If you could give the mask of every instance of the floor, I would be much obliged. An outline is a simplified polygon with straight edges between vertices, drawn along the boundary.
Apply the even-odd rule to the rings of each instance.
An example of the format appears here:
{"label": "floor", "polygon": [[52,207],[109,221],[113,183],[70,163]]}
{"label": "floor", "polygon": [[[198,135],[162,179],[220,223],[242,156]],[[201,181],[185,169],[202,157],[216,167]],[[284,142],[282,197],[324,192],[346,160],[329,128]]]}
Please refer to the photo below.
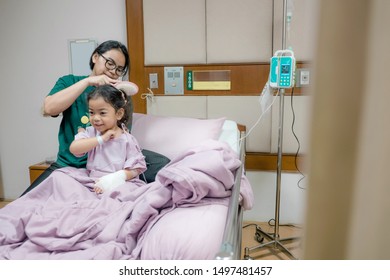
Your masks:
{"label": "floor", "polygon": [[[275,227],[267,222],[244,222],[242,236],[242,254],[241,252],[242,259],[267,260],[283,260],[300,259],[301,253],[301,241],[302,227],[295,225],[279,225],[279,237],[277,243],[273,238],[275,231]],[[269,235],[271,239],[267,238],[263,232]],[[289,238],[293,240],[284,240]],[[286,252],[286,248],[290,254]],[[269,243],[267,246],[263,245]]]}
{"label": "floor", "polygon": [[[242,259],[267,260],[282,260],[299,259],[301,251],[300,246],[300,237],[302,230],[299,226],[285,225],[279,225],[279,243],[284,247],[278,245],[271,239],[264,238],[263,242],[261,243],[256,240],[266,236],[261,232],[269,233],[273,237],[275,229],[274,226],[266,222],[244,222],[242,234],[242,254],[241,252]],[[283,239],[290,237],[298,237],[297,239],[290,241],[283,241]],[[10,201],[0,201],[0,208],[6,205]],[[292,255],[292,256],[284,252],[283,247],[288,249]],[[265,244],[271,241],[271,244],[258,248],[262,244]]]}
{"label": "floor", "polygon": [[9,201],[0,201],[0,208],[4,207],[8,202],[9,204]]}

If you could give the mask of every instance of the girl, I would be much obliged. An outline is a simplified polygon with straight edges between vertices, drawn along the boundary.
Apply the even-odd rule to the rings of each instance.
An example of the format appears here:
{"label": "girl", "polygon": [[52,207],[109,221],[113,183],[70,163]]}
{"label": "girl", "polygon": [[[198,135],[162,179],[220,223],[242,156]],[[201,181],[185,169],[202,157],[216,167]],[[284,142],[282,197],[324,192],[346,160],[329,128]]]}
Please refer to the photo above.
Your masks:
{"label": "girl", "polygon": [[146,162],[137,141],[128,131],[126,125],[128,121],[130,113],[127,104],[132,102],[125,93],[111,85],[104,85],[98,87],[88,95],[87,99],[89,107],[89,117],[91,126],[79,129],[79,133],[75,136],[75,140],[70,144],[70,152],[77,157],[88,155],[86,167],[91,178],[96,178],[94,189],[95,193],[100,193],[110,190],[124,183],[128,180],[138,179],[139,174],[143,173],[146,169]]}

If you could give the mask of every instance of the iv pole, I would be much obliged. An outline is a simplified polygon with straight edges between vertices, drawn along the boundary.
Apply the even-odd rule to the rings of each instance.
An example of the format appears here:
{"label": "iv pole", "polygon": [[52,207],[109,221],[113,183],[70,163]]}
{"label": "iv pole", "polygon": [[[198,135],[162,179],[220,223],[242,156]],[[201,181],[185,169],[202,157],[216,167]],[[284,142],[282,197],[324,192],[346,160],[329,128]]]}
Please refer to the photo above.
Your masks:
{"label": "iv pole", "polygon": [[[293,259],[297,258],[281,243],[285,241],[291,241],[299,238],[297,237],[293,237],[281,239],[279,237],[279,225],[280,203],[281,184],[282,162],[282,154],[283,134],[284,112],[284,97],[285,89],[280,87],[279,92],[280,96],[279,109],[279,117],[278,140],[277,167],[276,188],[275,216],[275,225],[274,232],[273,236],[270,234],[260,229],[257,229],[257,233],[259,232],[263,235],[267,237],[270,241],[251,248],[245,247],[244,259],[250,259],[249,255],[250,251],[262,248],[269,245],[274,244],[274,249],[278,248],[283,250],[286,253]],[[283,0],[283,14],[282,37],[282,49],[285,50],[286,48],[286,40],[287,0]]]}

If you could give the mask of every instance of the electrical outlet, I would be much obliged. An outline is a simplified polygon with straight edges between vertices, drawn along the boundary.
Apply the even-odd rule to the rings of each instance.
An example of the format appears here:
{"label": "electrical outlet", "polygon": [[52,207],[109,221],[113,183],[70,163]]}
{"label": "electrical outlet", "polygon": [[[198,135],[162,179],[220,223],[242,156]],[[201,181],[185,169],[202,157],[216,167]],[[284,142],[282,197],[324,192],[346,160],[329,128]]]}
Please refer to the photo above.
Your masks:
{"label": "electrical outlet", "polygon": [[301,70],[300,75],[300,84],[303,85],[309,85],[310,81],[310,71],[308,70]]}
{"label": "electrical outlet", "polygon": [[302,69],[297,69],[296,74],[296,86],[298,87],[302,87],[309,86],[310,82],[310,70],[308,69],[300,68]]}
{"label": "electrical outlet", "polygon": [[156,73],[150,73],[149,76],[149,80],[150,84],[149,88],[152,89],[154,89],[158,88],[158,74]]}

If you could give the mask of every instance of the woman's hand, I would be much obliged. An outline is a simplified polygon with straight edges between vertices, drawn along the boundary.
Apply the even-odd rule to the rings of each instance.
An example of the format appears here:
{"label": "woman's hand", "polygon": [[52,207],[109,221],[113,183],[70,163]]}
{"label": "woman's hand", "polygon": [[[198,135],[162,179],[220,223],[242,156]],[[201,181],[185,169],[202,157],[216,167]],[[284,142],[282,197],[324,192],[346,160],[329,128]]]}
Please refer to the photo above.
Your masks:
{"label": "woman's hand", "polygon": [[114,85],[119,81],[111,78],[103,74],[98,76],[90,76],[84,79],[83,79],[69,87],[62,90],[52,95],[47,96],[44,101],[43,110],[43,114],[47,116],[57,116],[71,106],[75,100],[79,97],[88,86],[98,86],[108,84]]}
{"label": "woman's hand", "polygon": [[99,86],[107,84],[115,85],[114,84],[118,83],[118,80],[114,79],[111,78],[104,74],[97,76],[89,76],[87,79],[90,86]]}

